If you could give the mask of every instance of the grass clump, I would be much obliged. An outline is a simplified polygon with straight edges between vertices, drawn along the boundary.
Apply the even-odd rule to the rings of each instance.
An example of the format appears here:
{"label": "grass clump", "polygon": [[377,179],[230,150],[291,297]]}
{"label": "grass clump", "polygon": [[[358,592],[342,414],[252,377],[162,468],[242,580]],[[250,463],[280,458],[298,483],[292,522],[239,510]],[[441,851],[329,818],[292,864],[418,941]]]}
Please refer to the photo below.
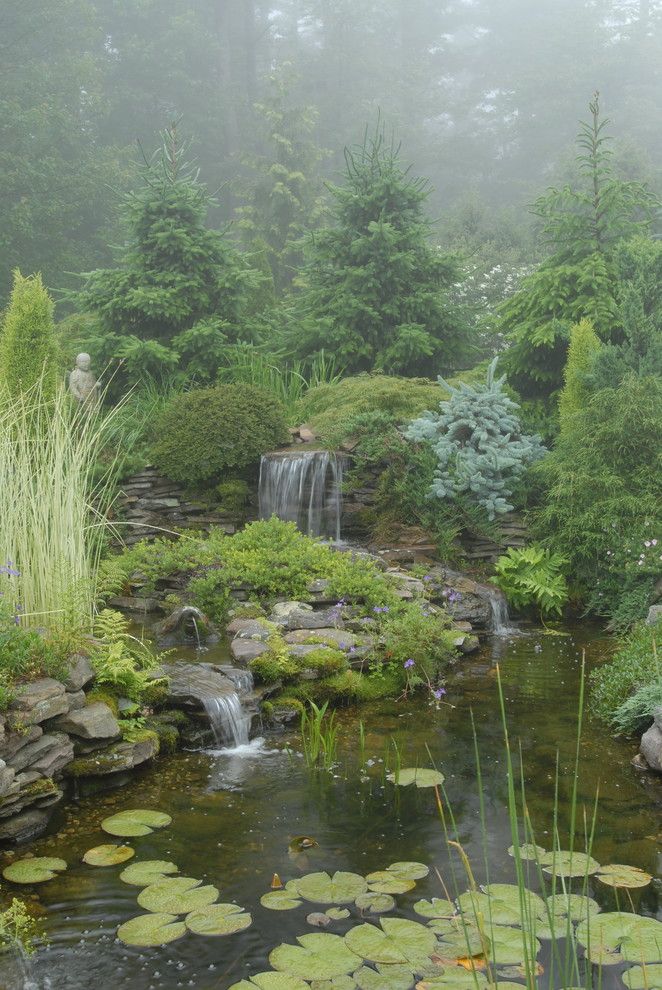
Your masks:
{"label": "grass clump", "polygon": [[623,639],[613,658],[591,674],[591,703],[594,714],[623,732],[634,732],[644,727],[652,719],[652,707],[662,681],[662,675],[656,643],[662,642],[662,619],[653,626],[641,624],[634,627],[631,633]]}

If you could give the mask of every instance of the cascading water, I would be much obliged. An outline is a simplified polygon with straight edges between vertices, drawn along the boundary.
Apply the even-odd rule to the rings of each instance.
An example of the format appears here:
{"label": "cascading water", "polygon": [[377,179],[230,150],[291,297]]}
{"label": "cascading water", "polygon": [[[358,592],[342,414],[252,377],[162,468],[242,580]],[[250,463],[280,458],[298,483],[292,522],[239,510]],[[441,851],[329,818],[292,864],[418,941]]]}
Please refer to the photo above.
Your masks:
{"label": "cascading water", "polygon": [[507,601],[503,593],[499,592],[495,589],[489,596],[489,600],[492,614],[491,619],[491,633],[496,636],[506,636],[518,633],[518,630],[511,623],[508,608]]}
{"label": "cascading water", "polygon": [[202,698],[203,705],[207,714],[214,737],[215,742],[220,749],[229,745],[233,748],[248,746],[251,716],[243,707],[238,693],[232,692],[224,695]]}
{"label": "cascading water", "polygon": [[295,522],[301,531],[310,536],[327,536],[339,541],[342,506],[342,486],[344,458],[331,452],[319,450],[315,451],[299,451],[264,455],[261,460],[259,486],[259,518],[267,519],[274,515],[283,520]]}

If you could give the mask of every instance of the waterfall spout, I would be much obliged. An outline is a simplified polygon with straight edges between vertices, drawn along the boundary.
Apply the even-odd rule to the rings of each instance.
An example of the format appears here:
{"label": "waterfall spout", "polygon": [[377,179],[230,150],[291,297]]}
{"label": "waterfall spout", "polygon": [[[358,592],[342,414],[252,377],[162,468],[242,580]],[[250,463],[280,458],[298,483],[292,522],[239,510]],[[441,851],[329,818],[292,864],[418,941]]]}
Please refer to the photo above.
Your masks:
{"label": "waterfall spout", "polygon": [[220,749],[229,745],[234,749],[248,745],[251,717],[243,708],[238,693],[232,692],[227,694],[214,697],[210,696],[201,699],[210,722],[215,742]]}
{"label": "waterfall spout", "polygon": [[310,536],[324,536],[339,540],[342,505],[342,484],[344,459],[331,452],[319,450],[265,455],[261,458],[259,488],[259,518],[267,519],[274,515],[283,520],[295,522],[301,531]]}
{"label": "waterfall spout", "polygon": [[496,590],[489,597],[490,605],[492,614],[491,619],[491,633],[496,636],[506,636],[518,633],[518,629],[511,624],[508,608],[507,601],[503,593]]}

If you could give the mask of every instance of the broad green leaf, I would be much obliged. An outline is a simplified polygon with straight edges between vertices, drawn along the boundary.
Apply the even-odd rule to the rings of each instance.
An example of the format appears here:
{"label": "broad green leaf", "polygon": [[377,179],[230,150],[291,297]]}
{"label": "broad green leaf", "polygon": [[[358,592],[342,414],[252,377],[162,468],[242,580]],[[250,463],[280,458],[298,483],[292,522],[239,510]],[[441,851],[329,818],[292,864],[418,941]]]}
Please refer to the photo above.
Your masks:
{"label": "broad green leaf", "polygon": [[328,873],[322,872],[309,874],[295,881],[295,885],[299,895],[305,899],[314,903],[333,904],[344,904],[354,902],[357,897],[367,891],[368,884],[365,878],[357,874],[339,871],[331,877]]}
{"label": "broad green leaf", "polygon": [[134,863],[124,869],[120,875],[120,879],[127,884],[141,887],[145,887],[165,879],[167,875],[177,873],[179,868],[174,864],[168,861],[149,860]]}
{"label": "broad green leaf", "polygon": [[622,976],[623,981],[630,990],[662,990],[662,965],[658,964],[644,966],[635,966],[623,973]]}
{"label": "broad green leaf", "polygon": [[572,922],[579,922],[601,911],[599,904],[591,898],[578,894],[560,893],[547,898],[547,903],[550,913],[556,917],[569,917]]}
{"label": "broad green leaf", "polygon": [[369,884],[370,890],[378,893],[395,894],[403,894],[415,888],[415,881],[404,878],[386,870],[387,871],[376,871],[368,874],[366,878]]}
{"label": "broad green leaf", "polygon": [[356,990],[357,986],[356,982],[351,976],[343,975],[330,980],[314,980],[310,985],[310,990]]}
{"label": "broad green leaf", "polygon": [[310,990],[309,984],[298,978],[288,974],[271,972],[265,972],[251,976],[249,980],[243,980],[232,985],[231,990],[274,990]]}
{"label": "broad green leaf", "polygon": [[650,917],[644,917],[626,912],[611,912],[595,915],[581,922],[577,928],[576,935],[578,942],[585,947],[592,961],[601,953],[618,955],[631,962],[640,964],[662,962],[662,922]]}
{"label": "broad green leaf", "polygon": [[540,948],[540,942],[535,940],[535,951],[531,951],[531,936],[520,930],[496,925],[492,925],[485,931],[490,946],[489,953],[490,960],[496,965],[512,965],[523,963],[527,956],[527,951],[536,956]]}
{"label": "broad green leaf", "polygon": [[360,990],[411,990],[415,981],[411,968],[407,966],[378,964],[376,970],[365,966],[356,971],[352,976]]}
{"label": "broad green leaf", "polygon": [[347,909],[339,908],[329,908],[325,913],[327,917],[333,920],[343,920],[350,917],[350,913]]}
{"label": "broad green leaf", "polygon": [[[540,860],[543,856],[547,855],[546,851],[543,847],[530,843],[526,843],[519,847],[519,855],[521,860],[530,861]],[[508,850],[508,855],[514,858],[515,854],[515,847],[511,846]]]}
{"label": "broad green leaf", "polygon": [[[467,971],[460,967],[447,967],[437,976],[425,978],[416,985],[417,990],[432,990],[439,987],[445,987],[451,990],[474,990],[478,987],[487,986],[487,977],[479,970]],[[519,989],[522,990],[522,984]]]}
{"label": "broad green leaf", "polygon": [[394,909],[396,905],[394,898],[389,894],[374,892],[370,891],[356,898],[355,904],[361,911],[375,914],[386,913]]}
{"label": "broad green leaf", "polygon": [[380,918],[381,929],[371,924],[360,925],[348,932],[345,939],[350,949],[371,962],[390,963],[415,963],[423,957],[428,957],[434,951],[436,940],[434,933],[420,923],[404,919]]}
{"label": "broad green leaf", "polygon": [[103,867],[117,865],[131,859],[135,854],[135,850],[126,845],[103,844],[87,851],[82,858],[84,862],[92,866]]}
{"label": "broad green leaf", "polygon": [[150,834],[153,830],[165,827],[171,823],[172,819],[169,815],[161,812],[144,809],[130,809],[106,818],[101,824],[102,829],[109,834],[122,837],[135,837]]}
{"label": "broad green leaf", "polygon": [[420,915],[427,918],[444,918],[453,916],[456,911],[454,904],[448,900],[440,898],[433,898],[430,900],[423,899],[416,902],[413,906],[415,912]]}
{"label": "broad green leaf", "polygon": [[604,884],[609,886],[621,888],[638,888],[647,886],[652,880],[652,876],[639,868],[617,864],[612,865],[601,866],[597,874],[597,879]]}
{"label": "broad green leaf", "polygon": [[442,774],[434,770],[422,768],[405,768],[387,775],[387,779],[398,786],[407,786],[414,784],[419,788],[424,788],[438,786],[443,784],[445,778]]}
{"label": "broad green leaf", "polygon": [[18,884],[36,884],[45,882],[54,878],[58,873],[67,869],[67,862],[61,859],[52,857],[32,857],[18,860],[5,867],[2,874],[5,879]]}
{"label": "broad green leaf", "polygon": [[260,902],[262,906],[271,910],[281,911],[290,910],[298,907],[302,904],[302,900],[298,898],[297,894],[287,889],[271,891],[261,897]]}
{"label": "broad green leaf", "polygon": [[348,974],[356,970],[362,963],[361,957],[356,955],[346,944],[344,939],[339,936],[326,933],[311,933],[296,938],[300,945],[296,946],[284,943],[272,950],[269,956],[269,961],[273,968],[309,980],[329,980],[335,977]]}
{"label": "broad green leaf", "polygon": [[230,935],[248,928],[252,922],[252,917],[239,905],[227,903],[212,904],[187,914],[184,920],[187,928],[192,932],[199,935],[214,936]]}
{"label": "broad green leaf", "polygon": [[547,852],[540,860],[544,872],[559,877],[570,877],[592,875],[600,869],[600,864],[593,858],[583,853],[566,851]]}
{"label": "broad green leaf", "polygon": [[164,913],[151,913],[133,918],[120,926],[117,933],[119,939],[127,945],[150,947],[163,945],[180,938],[186,933],[186,926],[173,915]]}
{"label": "broad green leaf", "polygon": [[388,866],[386,872],[392,872],[404,879],[413,880],[421,879],[427,877],[429,873],[429,869],[425,864],[416,862],[404,861],[394,863]]}
{"label": "broad green leaf", "polygon": [[138,904],[146,910],[157,913],[180,914],[187,914],[211,904],[217,899],[219,893],[217,888],[211,885],[201,886],[201,881],[190,877],[175,877],[162,880],[143,889],[138,897]]}

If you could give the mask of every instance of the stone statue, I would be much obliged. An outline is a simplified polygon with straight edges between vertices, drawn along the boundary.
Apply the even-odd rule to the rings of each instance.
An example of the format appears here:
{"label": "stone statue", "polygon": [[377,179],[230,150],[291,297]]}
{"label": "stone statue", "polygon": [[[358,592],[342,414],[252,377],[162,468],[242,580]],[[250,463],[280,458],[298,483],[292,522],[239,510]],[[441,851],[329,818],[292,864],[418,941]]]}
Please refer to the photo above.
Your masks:
{"label": "stone statue", "polygon": [[76,366],[69,376],[69,391],[78,402],[93,407],[98,402],[100,385],[90,369],[91,359],[88,353],[79,353],[76,358]]}

